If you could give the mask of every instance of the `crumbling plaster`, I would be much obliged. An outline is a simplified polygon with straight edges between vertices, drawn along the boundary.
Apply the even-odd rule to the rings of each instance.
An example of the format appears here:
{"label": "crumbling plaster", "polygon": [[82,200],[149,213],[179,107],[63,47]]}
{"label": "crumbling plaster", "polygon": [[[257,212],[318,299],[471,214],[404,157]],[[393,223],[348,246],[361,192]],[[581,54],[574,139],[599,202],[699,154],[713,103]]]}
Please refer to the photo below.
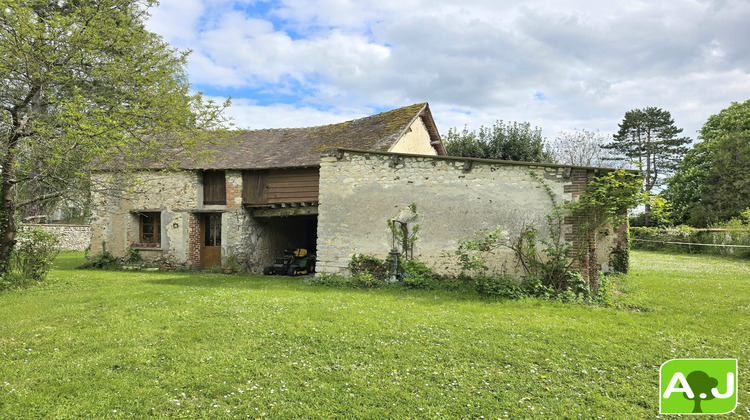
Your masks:
{"label": "crumbling plaster", "polygon": [[[441,273],[456,273],[456,268],[445,255],[457,250],[457,240],[471,237],[474,233],[484,229],[491,231],[498,225],[512,238],[518,237],[524,228],[533,227],[538,230],[540,240],[550,236],[546,216],[553,211],[553,203],[538,179],[543,179],[560,203],[574,198],[564,187],[572,183],[563,167],[511,163],[439,158],[347,151],[340,151],[322,159],[320,174],[320,198],[318,232],[318,272],[348,274],[347,264],[355,253],[385,258],[392,246],[392,236],[386,220],[395,218],[411,204],[416,204],[419,218],[412,223],[420,225],[419,239],[415,243],[414,256]],[[520,274],[512,250],[504,249],[499,252],[491,270],[497,273]],[[573,227],[567,224],[564,228],[569,235]]]}

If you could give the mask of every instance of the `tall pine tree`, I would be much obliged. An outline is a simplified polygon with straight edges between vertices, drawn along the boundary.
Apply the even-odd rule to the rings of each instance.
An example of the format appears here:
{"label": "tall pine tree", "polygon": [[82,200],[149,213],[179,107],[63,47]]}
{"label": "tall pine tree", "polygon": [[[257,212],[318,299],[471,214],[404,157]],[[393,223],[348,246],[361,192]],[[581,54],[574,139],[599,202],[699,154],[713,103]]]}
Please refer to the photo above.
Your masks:
{"label": "tall pine tree", "polygon": [[[613,160],[624,160],[638,165],[643,172],[644,180],[643,190],[650,193],[667,176],[675,171],[688,149],[686,145],[692,140],[688,137],[678,137],[683,130],[677,127],[669,112],[656,107],[648,107],[641,109],[636,109],[626,112],[618,132],[613,138],[613,142],[601,147],[612,151],[618,156]],[[648,227],[651,209],[647,202],[645,210],[645,222]]]}

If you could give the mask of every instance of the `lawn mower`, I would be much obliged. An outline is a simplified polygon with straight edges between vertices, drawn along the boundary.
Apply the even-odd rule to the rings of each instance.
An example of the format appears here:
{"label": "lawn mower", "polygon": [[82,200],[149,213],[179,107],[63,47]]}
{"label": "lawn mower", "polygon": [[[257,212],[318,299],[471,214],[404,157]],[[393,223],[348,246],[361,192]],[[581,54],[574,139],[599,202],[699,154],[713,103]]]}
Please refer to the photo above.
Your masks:
{"label": "lawn mower", "polygon": [[299,248],[292,250],[285,250],[283,258],[276,258],[273,265],[265,267],[264,272],[265,275],[287,275],[291,276],[296,275],[303,275],[313,273],[315,269],[315,255],[309,255],[306,249]]}

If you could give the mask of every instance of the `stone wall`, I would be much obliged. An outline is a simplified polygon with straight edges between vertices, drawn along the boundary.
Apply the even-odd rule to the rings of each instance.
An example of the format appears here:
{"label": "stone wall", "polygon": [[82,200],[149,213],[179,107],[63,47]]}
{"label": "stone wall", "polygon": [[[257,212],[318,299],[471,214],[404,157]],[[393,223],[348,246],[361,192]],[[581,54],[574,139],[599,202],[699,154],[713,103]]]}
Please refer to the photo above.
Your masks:
{"label": "stone wall", "polygon": [[91,227],[87,225],[48,224],[34,224],[32,225],[21,225],[20,230],[24,230],[37,227],[53,234],[59,242],[61,250],[68,251],[84,251],[90,246],[90,239]]}
{"label": "stone wall", "polygon": [[[386,220],[404,215],[413,202],[417,207],[418,219],[412,222],[420,226],[419,239],[415,242],[414,256],[440,272],[455,273],[456,268],[443,254],[457,249],[457,239],[471,237],[475,232],[485,229],[491,231],[498,225],[513,238],[532,225],[538,230],[540,240],[550,236],[546,218],[553,208],[553,203],[539,179],[543,179],[559,202],[573,199],[573,195],[582,189],[591,170],[550,165],[517,164],[504,162],[347,151],[340,151],[322,159],[318,232],[318,272],[347,274],[347,264],[355,253],[385,258],[392,246],[392,235]],[[498,273],[520,273],[513,254],[510,250],[502,250],[497,256],[493,270]],[[572,220],[563,228],[569,241],[573,230]]]}
{"label": "stone wall", "polygon": [[184,171],[167,172],[153,171],[143,171],[127,184],[108,173],[97,173],[92,176],[93,185],[108,186],[108,191],[92,191],[91,198],[91,255],[98,255],[104,248],[118,258],[127,256],[127,249],[138,242],[139,230],[138,212],[159,212],[161,216],[161,246],[157,248],[140,249],[145,259],[157,259],[177,265],[185,264],[188,254],[189,213],[199,206],[200,175],[196,172]]}
{"label": "stone wall", "polygon": [[[205,205],[202,201],[202,182],[200,173],[195,171],[182,171],[168,172],[144,171],[126,185],[106,173],[93,174],[95,185],[107,186],[107,192],[92,191],[91,241],[91,255],[98,255],[104,248],[118,258],[128,257],[128,248],[138,249],[145,260],[158,261],[177,266],[200,267],[201,213],[221,213],[222,261],[232,254],[237,256],[243,269],[258,274],[262,273],[263,267],[272,263],[274,258],[283,254],[283,250],[298,245],[299,220],[293,217],[255,218],[242,205],[242,171],[226,171],[226,205]],[[138,247],[139,223],[138,212],[159,212],[161,216],[161,244],[157,248]]]}

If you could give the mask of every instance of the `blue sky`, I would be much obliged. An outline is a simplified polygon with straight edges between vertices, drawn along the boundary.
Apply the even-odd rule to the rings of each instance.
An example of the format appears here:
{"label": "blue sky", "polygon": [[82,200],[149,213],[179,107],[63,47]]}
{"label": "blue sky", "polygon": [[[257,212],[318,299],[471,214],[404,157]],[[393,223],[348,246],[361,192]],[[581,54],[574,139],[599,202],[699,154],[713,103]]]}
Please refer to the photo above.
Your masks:
{"label": "blue sky", "polygon": [[496,120],[527,121],[541,129],[550,141],[563,130],[584,129],[614,133],[626,110],[654,105],[670,111],[684,134],[693,137],[708,117],[734,102],[750,99],[750,4],[747,0],[671,0],[667,2],[578,0],[562,2],[551,0],[509,1],[487,0],[284,0],[276,1],[162,0],[147,25],[177,48],[193,50],[189,60],[189,76],[194,89],[216,98],[232,96],[233,104],[229,112],[239,127],[254,128],[310,126],[344,121],[419,102],[429,102],[439,129],[444,135],[451,127],[490,125]]}

